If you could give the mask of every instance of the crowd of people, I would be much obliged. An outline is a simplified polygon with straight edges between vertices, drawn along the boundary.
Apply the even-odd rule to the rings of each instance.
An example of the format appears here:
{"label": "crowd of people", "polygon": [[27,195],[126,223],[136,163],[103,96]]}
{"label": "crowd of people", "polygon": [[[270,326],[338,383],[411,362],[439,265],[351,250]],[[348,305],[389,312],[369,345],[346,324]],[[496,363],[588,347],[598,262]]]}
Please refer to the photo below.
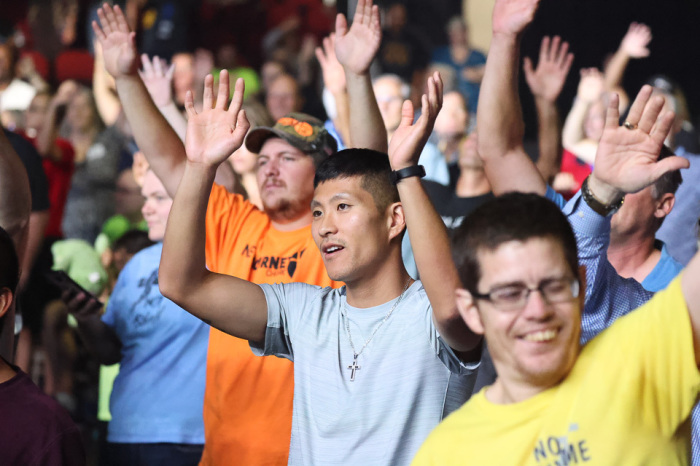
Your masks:
{"label": "crowd of people", "polygon": [[[357,0],[352,22],[340,13],[330,25],[327,6],[315,1],[289,13],[282,2],[270,2],[263,34],[245,38],[232,31],[197,32],[191,15],[203,12],[213,24],[250,4],[200,7],[197,2],[126,1],[80,8],[77,2],[35,2],[0,44],[0,364],[0,463],[29,465],[506,464],[700,464],[700,260],[697,256],[700,214],[700,145],[681,89],[662,74],[628,96],[621,83],[628,62],[650,55],[651,28],[634,22],[602,69],[581,69],[577,96],[561,125],[558,102],[576,53],[562,37],[542,37],[538,60],[519,56],[523,33],[536,17],[540,0],[495,0],[489,53],[473,49],[462,16],[444,24],[448,43],[432,50],[407,21],[406,5],[394,1],[381,10],[372,0]],[[537,153],[527,153],[517,77],[521,68],[537,109]],[[87,82],[76,63],[72,79],[60,79],[59,64],[67,46],[83,41],[80,64],[90,63]],[[41,58],[55,61],[55,71],[41,73]],[[196,35],[208,48],[187,48]]]}

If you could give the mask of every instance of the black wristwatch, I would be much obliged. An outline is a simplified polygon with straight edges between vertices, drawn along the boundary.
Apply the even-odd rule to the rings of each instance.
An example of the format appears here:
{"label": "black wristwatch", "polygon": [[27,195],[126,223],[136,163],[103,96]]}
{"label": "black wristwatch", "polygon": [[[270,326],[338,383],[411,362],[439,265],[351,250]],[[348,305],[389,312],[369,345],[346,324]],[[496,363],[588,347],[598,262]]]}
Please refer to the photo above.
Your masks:
{"label": "black wristwatch", "polygon": [[403,179],[416,176],[422,178],[426,176],[425,168],[421,165],[415,165],[391,172],[391,182],[395,185]]}
{"label": "black wristwatch", "polygon": [[590,176],[590,174],[584,181],[581,187],[581,192],[583,200],[587,203],[590,208],[600,215],[604,217],[611,215],[618,211],[624,202],[624,195],[619,200],[609,204],[605,204],[596,198],[590,189],[588,184]]}

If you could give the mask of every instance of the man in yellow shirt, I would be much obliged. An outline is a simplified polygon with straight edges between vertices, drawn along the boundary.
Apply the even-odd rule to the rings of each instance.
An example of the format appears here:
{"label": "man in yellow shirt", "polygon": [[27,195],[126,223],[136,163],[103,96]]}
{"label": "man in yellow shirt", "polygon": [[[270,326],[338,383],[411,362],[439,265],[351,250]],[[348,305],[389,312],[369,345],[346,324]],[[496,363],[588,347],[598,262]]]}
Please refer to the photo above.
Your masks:
{"label": "man in yellow shirt", "polygon": [[[535,195],[509,194],[477,209],[457,232],[456,245],[458,266],[465,289],[458,291],[457,300],[461,315],[473,330],[485,336],[499,377],[436,428],[416,456],[414,464],[558,464],[687,464],[690,440],[689,417],[700,388],[700,352],[694,343],[700,340],[700,257],[695,257],[677,280],[638,310],[622,318],[581,349],[579,343],[585,274],[578,267],[575,239],[568,221],[553,204]],[[618,98],[612,95],[593,174],[581,194],[572,200],[573,217],[586,222],[582,234],[603,254],[608,246],[610,226],[609,216],[621,205],[625,193],[638,192],[667,172],[688,165],[676,156],[656,161],[673,119],[672,112],[661,114],[663,100],[651,97],[651,89],[645,86],[639,94],[623,126],[619,126]],[[495,66],[502,79],[513,79],[521,34],[534,15],[538,0],[497,0],[493,17],[494,36],[485,73]],[[503,110],[501,125],[509,125],[519,117]],[[504,145],[496,149],[507,153],[513,141],[500,141]],[[483,86],[504,84],[487,80]]]}

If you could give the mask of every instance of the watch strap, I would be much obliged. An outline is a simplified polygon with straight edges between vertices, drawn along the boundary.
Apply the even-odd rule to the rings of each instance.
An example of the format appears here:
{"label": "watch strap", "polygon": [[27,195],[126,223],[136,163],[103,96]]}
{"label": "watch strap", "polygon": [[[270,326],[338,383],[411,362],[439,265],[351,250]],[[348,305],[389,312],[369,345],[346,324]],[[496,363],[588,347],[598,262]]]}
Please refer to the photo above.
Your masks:
{"label": "watch strap", "polygon": [[403,179],[416,176],[422,178],[426,176],[425,168],[421,165],[416,165],[408,167],[398,170],[391,171],[391,182],[395,185]]}
{"label": "watch strap", "polygon": [[618,211],[624,202],[624,195],[619,200],[609,204],[605,204],[595,197],[589,186],[589,182],[590,174],[584,181],[581,187],[581,193],[583,200],[587,203],[590,208],[600,215],[604,217],[611,215]]}

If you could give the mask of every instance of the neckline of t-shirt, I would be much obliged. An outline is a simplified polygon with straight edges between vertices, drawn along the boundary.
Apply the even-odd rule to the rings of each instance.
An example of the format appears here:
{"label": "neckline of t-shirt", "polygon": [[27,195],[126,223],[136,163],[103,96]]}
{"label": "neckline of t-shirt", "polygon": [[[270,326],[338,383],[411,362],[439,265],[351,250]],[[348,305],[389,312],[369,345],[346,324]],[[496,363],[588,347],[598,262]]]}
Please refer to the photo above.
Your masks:
{"label": "neckline of t-shirt", "polygon": [[[349,317],[351,314],[355,317],[361,315],[371,315],[377,313],[387,312],[399,297],[397,297],[389,301],[373,307],[363,308],[354,307],[347,303],[346,287],[345,284],[342,288],[342,304],[345,308]],[[403,300],[408,299],[420,285],[420,280],[415,280],[406,291]]]}

